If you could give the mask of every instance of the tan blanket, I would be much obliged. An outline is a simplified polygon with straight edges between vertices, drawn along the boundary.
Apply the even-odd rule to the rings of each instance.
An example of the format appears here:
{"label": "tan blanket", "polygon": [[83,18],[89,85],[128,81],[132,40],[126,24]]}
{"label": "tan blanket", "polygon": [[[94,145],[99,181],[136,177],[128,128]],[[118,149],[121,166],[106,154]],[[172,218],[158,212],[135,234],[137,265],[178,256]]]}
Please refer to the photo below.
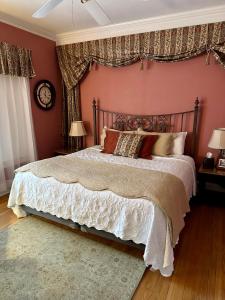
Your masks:
{"label": "tan blanket", "polygon": [[175,245],[180,232],[183,226],[183,216],[189,209],[188,201],[183,182],[180,179],[173,175],[159,171],[142,169],[128,166],[82,159],[76,157],[66,156],[58,156],[53,158],[43,160],[31,163],[17,169],[16,172],[24,172],[29,171],[40,178],[52,177],[61,182],[69,184],[78,182],[87,189],[95,191],[109,190],[120,196],[128,198],[143,198],[154,202],[167,215],[170,228],[172,244]]}

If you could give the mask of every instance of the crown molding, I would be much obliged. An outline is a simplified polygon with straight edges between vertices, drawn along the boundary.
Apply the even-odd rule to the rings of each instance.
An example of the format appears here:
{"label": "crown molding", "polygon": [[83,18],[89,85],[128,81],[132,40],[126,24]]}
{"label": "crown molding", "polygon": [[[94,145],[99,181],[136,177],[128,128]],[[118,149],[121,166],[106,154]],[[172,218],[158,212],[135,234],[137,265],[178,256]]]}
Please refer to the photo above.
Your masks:
{"label": "crown molding", "polygon": [[78,31],[66,32],[67,33],[56,34],[56,41],[57,45],[76,43],[86,41],[106,38],[119,36],[152,31],[195,25],[211,23],[216,22],[225,21],[225,5],[222,5],[209,8],[189,11],[188,12],[166,15],[163,16],[145,19],[122,23],[116,24],[100,27],[91,28]]}
{"label": "crown molding", "polygon": [[4,13],[0,12],[0,22],[7,23],[5,24],[11,25],[20,29],[27,31],[31,33],[45,38],[54,41],[56,41],[56,35],[53,33],[41,28],[41,27],[31,24],[27,22],[23,21]]}

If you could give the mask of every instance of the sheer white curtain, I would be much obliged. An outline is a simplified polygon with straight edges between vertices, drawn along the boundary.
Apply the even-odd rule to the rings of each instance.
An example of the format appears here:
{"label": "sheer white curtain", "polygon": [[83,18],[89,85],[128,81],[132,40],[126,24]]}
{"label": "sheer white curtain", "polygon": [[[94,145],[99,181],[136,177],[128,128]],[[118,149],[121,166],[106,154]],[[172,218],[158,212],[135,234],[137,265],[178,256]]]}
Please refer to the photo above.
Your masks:
{"label": "sheer white curtain", "polygon": [[30,94],[29,79],[24,77],[14,77],[7,75],[0,75],[0,195],[1,195],[9,191],[13,178],[15,169],[23,164],[36,160],[36,150],[30,100]]}

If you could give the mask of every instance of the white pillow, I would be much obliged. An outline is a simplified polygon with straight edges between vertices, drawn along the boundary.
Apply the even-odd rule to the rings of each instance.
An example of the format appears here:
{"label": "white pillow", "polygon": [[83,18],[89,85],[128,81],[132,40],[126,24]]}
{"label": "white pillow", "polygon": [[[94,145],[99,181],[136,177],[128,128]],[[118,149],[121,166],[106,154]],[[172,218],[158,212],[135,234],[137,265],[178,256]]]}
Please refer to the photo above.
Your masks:
{"label": "white pillow", "polygon": [[[182,132],[172,133],[171,131],[171,133],[173,137],[173,142],[171,151],[170,155],[180,155],[184,154],[185,142],[187,134],[187,132]],[[140,134],[152,134],[165,135],[171,134],[168,132],[164,133],[160,132],[144,132],[142,128],[138,128],[137,132]]]}
{"label": "white pillow", "polygon": [[105,125],[102,130],[102,132],[100,138],[100,144],[103,149],[104,147],[104,139],[105,141],[107,127]]}
{"label": "white pillow", "polygon": [[172,150],[171,154],[174,155],[180,155],[184,154],[185,142],[187,134],[187,132],[178,132],[173,135],[174,138]]}

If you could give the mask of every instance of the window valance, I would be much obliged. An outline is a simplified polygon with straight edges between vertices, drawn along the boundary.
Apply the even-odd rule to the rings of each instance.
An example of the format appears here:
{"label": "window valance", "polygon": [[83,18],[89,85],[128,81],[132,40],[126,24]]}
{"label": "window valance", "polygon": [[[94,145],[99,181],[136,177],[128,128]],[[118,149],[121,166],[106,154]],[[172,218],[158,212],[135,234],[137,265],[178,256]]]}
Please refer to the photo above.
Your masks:
{"label": "window valance", "polygon": [[5,42],[0,42],[0,74],[7,75],[31,78],[35,76],[35,74],[32,63],[31,50],[23,48],[18,48],[17,46],[11,45]]}
{"label": "window valance", "polygon": [[92,62],[108,66],[116,67],[128,65],[143,59],[153,60],[161,62],[173,62],[188,59],[206,52],[212,52],[216,59],[225,67],[225,22],[218,23],[192,26],[166,30],[109,38],[66,45],[58,46],[57,51],[59,63],[64,81],[68,89],[75,87],[80,81]]}

